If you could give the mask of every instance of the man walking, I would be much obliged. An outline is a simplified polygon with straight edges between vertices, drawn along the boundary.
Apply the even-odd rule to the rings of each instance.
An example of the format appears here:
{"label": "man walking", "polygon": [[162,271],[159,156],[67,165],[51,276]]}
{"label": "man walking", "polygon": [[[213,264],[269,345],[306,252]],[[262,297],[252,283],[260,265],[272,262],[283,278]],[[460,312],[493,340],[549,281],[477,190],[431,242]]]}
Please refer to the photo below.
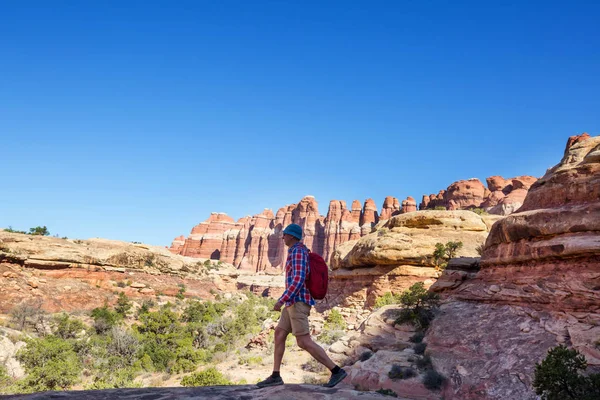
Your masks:
{"label": "man walking", "polygon": [[289,247],[286,265],[286,289],[273,308],[279,312],[284,305],[274,336],[275,343],[273,372],[271,376],[256,385],[260,387],[283,385],[284,383],[280,375],[280,368],[285,350],[285,344],[288,334],[292,333],[296,338],[298,346],[310,353],[312,357],[329,369],[332,374],[328,383],[324,384],[325,387],[334,387],[346,377],[347,373],[333,362],[327,355],[323,349],[311,339],[308,318],[311,308],[315,303],[305,285],[305,280],[309,272],[308,257],[309,250],[302,242],[302,228],[296,224],[290,224],[283,230],[283,238],[285,245]]}

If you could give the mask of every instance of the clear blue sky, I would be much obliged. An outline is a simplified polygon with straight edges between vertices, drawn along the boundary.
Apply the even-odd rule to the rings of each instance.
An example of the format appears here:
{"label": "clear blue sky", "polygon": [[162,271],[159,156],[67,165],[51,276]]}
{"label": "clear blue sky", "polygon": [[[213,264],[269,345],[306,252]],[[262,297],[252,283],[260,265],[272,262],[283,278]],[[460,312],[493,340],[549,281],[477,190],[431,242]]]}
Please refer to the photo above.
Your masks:
{"label": "clear blue sky", "polygon": [[307,193],[315,196],[324,215],[330,200],[374,199],[380,208],[385,195],[416,198],[445,188],[455,180],[492,176],[541,175],[560,160],[568,136],[584,132],[600,135],[600,3],[571,1],[223,1],[1,1],[0,24],[0,132],[2,156],[0,207],[0,226],[24,230],[37,225],[47,225],[51,232],[74,238],[101,237],[166,245],[217,210],[236,218],[299,201]]}

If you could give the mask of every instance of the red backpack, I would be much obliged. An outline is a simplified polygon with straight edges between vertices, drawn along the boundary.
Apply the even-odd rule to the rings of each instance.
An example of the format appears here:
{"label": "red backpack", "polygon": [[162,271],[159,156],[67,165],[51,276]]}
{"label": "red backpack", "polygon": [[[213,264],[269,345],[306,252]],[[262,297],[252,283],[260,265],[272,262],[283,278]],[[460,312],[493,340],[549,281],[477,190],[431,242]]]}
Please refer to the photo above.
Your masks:
{"label": "red backpack", "polygon": [[323,258],[318,253],[309,252],[309,256],[308,256],[310,272],[306,279],[305,284],[313,298],[319,300],[324,299],[327,293],[328,283],[328,267]]}

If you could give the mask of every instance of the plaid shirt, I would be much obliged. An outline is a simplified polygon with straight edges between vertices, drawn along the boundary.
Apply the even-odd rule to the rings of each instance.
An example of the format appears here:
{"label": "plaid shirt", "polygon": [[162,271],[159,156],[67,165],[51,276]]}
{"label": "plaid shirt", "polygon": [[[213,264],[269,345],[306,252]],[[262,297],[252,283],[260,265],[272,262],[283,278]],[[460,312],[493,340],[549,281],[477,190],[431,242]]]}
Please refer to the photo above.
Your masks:
{"label": "plaid shirt", "polygon": [[315,303],[309,292],[305,285],[305,279],[310,271],[308,263],[308,250],[304,244],[298,242],[288,249],[288,254],[286,264],[286,288],[279,301],[287,306],[289,306],[297,302],[303,302],[314,307]]}

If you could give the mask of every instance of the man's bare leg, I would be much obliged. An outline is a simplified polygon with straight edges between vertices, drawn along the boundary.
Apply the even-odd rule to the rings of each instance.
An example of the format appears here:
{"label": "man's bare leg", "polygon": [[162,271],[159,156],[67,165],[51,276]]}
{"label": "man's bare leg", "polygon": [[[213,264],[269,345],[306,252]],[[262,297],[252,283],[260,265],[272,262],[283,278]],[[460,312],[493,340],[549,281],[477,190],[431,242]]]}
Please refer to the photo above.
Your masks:
{"label": "man's bare leg", "polygon": [[297,343],[299,347],[305,350],[314,358],[319,362],[329,369],[333,369],[336,365],[327,355],[323,348],[316,343],[312,340],[309,334],[304,334],[306,335],[296,336]]}
{"label": "man's bare leg", "polygon": [[278,327],[275,329],[274,340],[275,344],[274,355],[274,362],[273,371],[280,371],[282,361],[285,351],[285,344],[288,334],[286,331]]}

